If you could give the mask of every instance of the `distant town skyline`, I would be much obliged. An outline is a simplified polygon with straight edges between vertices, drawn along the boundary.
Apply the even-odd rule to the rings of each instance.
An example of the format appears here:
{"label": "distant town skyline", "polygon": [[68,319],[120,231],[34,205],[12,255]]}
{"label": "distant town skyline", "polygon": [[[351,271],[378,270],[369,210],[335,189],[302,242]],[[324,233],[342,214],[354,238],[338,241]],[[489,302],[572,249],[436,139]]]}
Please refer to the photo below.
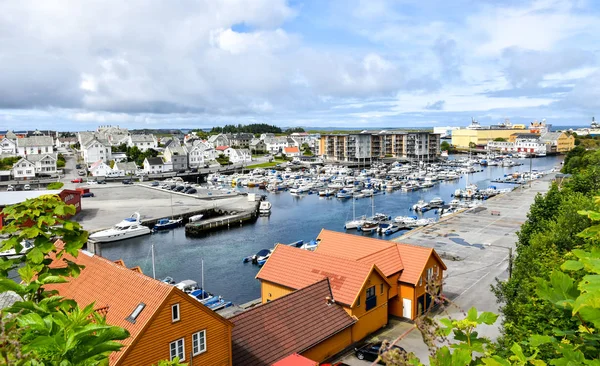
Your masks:
{"label": "distant town skyline", "polygon": [[589,0],[478,1],[390,0],[252,0],[155,2],[142,0],[103,2],[47,0],[0,1],[0,129],[92,130],[105,123],[134,129],[205,128],[227,124],[269,123],[284,127],[335,128],[408,128],[469,125],[472,116],[484,125],[496,124],[508,118],[517,125],[545,118],[553,126],[587,126],[600,107],[600,68],[597,61],[599,5]]}

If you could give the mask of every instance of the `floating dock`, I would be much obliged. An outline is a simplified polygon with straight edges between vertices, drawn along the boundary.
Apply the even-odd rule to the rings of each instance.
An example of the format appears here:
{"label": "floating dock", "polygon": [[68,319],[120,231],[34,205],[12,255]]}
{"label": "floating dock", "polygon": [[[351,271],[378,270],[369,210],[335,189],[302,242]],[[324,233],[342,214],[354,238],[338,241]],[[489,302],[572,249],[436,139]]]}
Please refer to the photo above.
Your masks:
{"label": "floating dock", "polygon": [[259,217],[259,202],[256,202],[254,210],[236,213],[227,214],[222,216],[219,216],[196,222],[188,223],[185,226],[185,231],[186,235],[193,236],[200,235],[206,232],[226,228],[241,226],[244,224],[253,222]]}

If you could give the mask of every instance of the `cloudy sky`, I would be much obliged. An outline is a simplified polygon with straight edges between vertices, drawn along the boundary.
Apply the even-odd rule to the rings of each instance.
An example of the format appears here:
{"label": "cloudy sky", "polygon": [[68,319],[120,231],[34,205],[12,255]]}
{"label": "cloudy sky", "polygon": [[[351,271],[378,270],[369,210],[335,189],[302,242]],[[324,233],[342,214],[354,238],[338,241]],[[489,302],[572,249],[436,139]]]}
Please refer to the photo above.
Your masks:
{"label": "cloudy sky", "polygon": [[600,69],[598,59],[600,6],[592,0],[476,0],[173,0],[163,1],[133,0],[0,0],[0,129],[38,128],[42,129],[77,130],[93,129],[100,124],[155,128],[183,127],[207,127],[229,123],[267,122],[283,126],[342,127],[389,127],[467,125],[472,116],[486,124],[510,118],[515,123],[544,118],[555,125],[587,125],[600,106]]}

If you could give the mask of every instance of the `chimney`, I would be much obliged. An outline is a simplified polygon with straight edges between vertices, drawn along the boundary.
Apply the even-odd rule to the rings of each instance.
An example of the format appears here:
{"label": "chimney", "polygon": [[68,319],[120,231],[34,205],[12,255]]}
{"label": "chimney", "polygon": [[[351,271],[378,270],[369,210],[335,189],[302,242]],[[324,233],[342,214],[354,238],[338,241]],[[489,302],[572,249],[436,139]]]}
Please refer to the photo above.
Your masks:
{"label": "chimney", "polygon": [[327,296],[326,299],[326,304],[329,306],[333,304],[335,304],[335,300],[333,299],[329,296]]}

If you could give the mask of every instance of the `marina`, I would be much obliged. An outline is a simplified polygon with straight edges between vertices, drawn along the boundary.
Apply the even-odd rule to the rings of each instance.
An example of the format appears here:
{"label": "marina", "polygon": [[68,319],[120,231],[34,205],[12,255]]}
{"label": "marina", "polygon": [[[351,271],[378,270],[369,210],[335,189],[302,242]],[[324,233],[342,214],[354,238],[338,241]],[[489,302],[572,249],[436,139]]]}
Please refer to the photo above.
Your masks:
{"label": "marina", "polygon": [[[371,198],[345,199],[323,196],[318,193],[292,194],[283,190],[278,193],[261,190],[257,187],[235,187],[235,191],[266,194],[271,206],[270,215],[257,217],[253,224],[243,225],[231,225],[228,229],[208,232],[195,237],[186,236],[184,228],[177,228],[158,234],[145,236],[102,245],[102,255],[113,260],[122,259],[131,266],[139,266],[148,274],[151,266],[150,247],[154,245],[157,256],[156,266],[157,278],[171,276],[178,281],[189,279],[200,280],[202,276],[200,262],[204,260],[204,281],[207,291],[219,294],[235,304],[245,303],[258,297],[260,293],[260,285],[254,278],[260,268],[250,263],[242,263],[242,259],[263,249],[273,248],[276,243],[311,242],[323,228],[343,232],[345,223],[353,219],[353,205],[357,216],[371,216],[372,210]],[[372,199],[377,211],[386,213],[394,221],[383,232],[382,238],[393,239],[406,233],[409,226],[404,221],[439,220],[439,213],[437,209],[420,212],[413,211],[412,206],[421,200],[428,202],[438,198],[450,204],[456,189],[465,189],[467,177],[458,178],[439,182],[431,187],[410,191],[399,189],[374,194]],[[468,174],[468,181],[483,189],[489,187],[493,180],[525,169],[519,166],[504,167],[494,165],[480,168],[478,172]],[[532,169],[538,171],[548,171],[560,163],[560,157],[533,158]],[[229,210],[235,210],[236,203],[245,205],[249,204],[246,196],[229,198]],[[379,237],[376,231],[367,233],[348,229],[348,233]],[[515,188],[512,184],[494,183],[498,190]],[[518,160],[523,164],[530,161]]]}

